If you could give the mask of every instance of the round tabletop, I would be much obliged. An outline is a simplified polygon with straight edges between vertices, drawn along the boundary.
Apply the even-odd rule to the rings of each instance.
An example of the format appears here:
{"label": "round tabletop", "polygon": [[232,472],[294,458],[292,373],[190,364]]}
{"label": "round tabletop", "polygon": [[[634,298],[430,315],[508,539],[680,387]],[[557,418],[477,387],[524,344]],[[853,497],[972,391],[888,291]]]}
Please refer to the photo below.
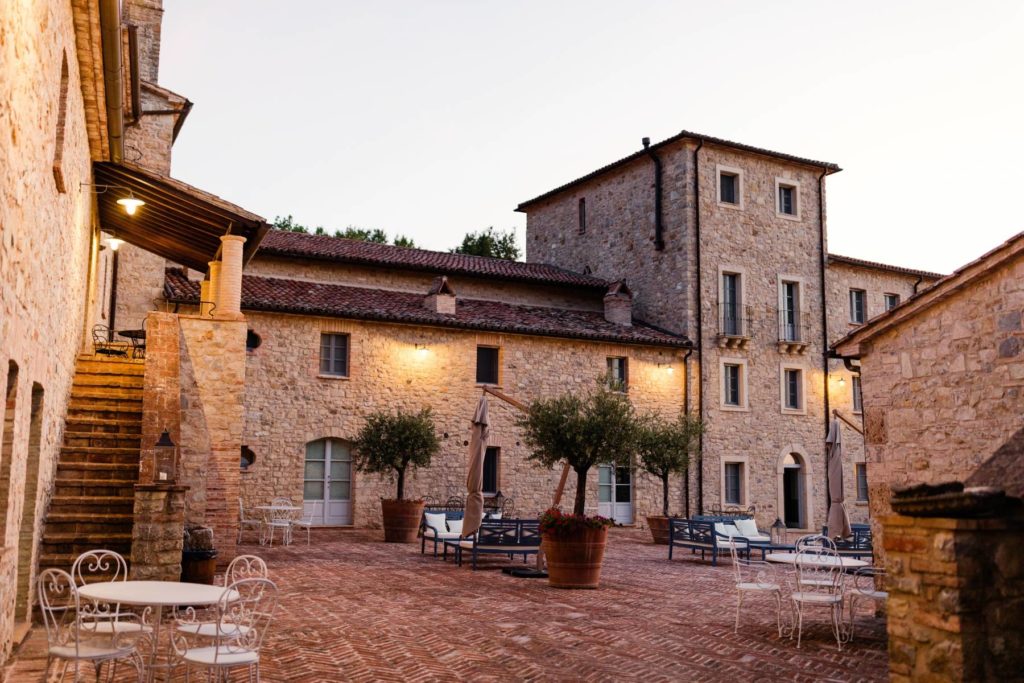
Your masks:
{"label": "round tabletop", "polygon": [[[132,580],[89,584],[78,589],[79,595],[84,598],[101,602],[140,606],[175,606],[208,605],[217,603],[228,589],[222,586],[181,582],[163,581],[143,581]],[[230,601],[236,600],[238,596],[236,591],[231,591]]]}
{"label": "round tabletop", "polygon": [[130,329],[128,330],[121,330],[117,332],[118,335],[126,338],[133,339],[146,339],[146,329]]}
{"label": "round tabletop", "polygon": [[[856,568],[868,566],[868,562],[848,557],[823,555],[812,555],[804,558],[800,564],[817,565],[837,565],[843,568]],[[798,556],[798,554],[793,552],[784,552],[780,553],[769,553],[765,556],[765,560],[769,562],[792,564],[796,564]]]}

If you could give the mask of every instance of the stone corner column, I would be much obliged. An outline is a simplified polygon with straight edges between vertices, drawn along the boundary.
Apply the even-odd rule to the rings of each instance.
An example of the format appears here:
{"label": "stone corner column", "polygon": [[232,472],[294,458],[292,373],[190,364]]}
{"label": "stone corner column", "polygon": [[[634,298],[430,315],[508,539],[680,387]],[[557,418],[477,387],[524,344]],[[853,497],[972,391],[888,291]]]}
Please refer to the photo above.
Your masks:
{"label": "stone corner column", "polygon": [[189,487],[173,484],[137,484],[135,488],[134,517],[130,572],[132,580],[151,580],[176,581],[180,579],[184,528],[185,496]]}
{"label": "stone corner column", "polygon": [[236,235],[225,235],[220,238],[222,243],[221,252],[221,263],[217,307],[214,312],[214,316],[223,319],[244,319],[241,313],[241,297],[243,254],[243,248],[246,238]]}

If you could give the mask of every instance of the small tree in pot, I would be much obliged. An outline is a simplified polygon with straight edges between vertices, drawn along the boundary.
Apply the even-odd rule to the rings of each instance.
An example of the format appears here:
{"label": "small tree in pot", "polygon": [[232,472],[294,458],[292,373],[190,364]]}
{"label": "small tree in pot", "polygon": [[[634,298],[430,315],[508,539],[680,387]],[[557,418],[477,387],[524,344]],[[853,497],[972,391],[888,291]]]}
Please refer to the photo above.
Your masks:
{"label": "small tree in pot", "polygon": [[379,411],[370,415],[354,443],[355,463],[359,472],[375,473],[397,478],[396,495],[394,499],[381,499],[385,537],[386,542],[414,542],[422,514],[423,500],[405,500],[405,479],[407,471],[411,468],[428,466],[439,445],[430,408],[425,408],[417,413],[399,411],[395,414]]}
{"label": "small tree in pot", "polygon": [[586,482],[589,471],[600,464],[629,465],[633,454],[637,423],[634,410],[626,394],[616,391],[602,378],[593,391],[584,396],[568,394],[532,402],[526,414],[516,422],[524,431],[524,440],[531,449],[530,459],[549,468],[565,462],[575,471],[577,478],[573,515],[565,515],[553,509],[546,512],[541,520],[544,548],[548,560],[549,584],[558,587],[597,587],[610,519],[586,516]]}
{"label": "small tree in pot", "polygon": [[703,423],[694,416],[681,412],[675,420],[668,420],[652,414],[645,417],[638,426],[636,446],[640,464],[645,471],[661,480],[663,496],[662,516],[648,515],[647,520],[655,543],[667,544],[669,539],[669,479],[672,474],[687,473],[691,454],[697,449],[699,435],[703,432]]}

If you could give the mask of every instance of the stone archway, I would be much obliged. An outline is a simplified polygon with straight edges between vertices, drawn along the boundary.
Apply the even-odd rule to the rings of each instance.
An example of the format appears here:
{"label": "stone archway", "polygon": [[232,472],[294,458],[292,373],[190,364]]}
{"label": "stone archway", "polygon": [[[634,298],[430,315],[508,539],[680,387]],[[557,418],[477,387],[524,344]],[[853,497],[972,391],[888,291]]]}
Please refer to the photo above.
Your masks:
{"label": "stone archway", "polygon": [[813,525],[815,492],[813,467],[802,444],[789,444],[780,450],[777,460],[777,516],[784,521],[788,529],[811,530]]}

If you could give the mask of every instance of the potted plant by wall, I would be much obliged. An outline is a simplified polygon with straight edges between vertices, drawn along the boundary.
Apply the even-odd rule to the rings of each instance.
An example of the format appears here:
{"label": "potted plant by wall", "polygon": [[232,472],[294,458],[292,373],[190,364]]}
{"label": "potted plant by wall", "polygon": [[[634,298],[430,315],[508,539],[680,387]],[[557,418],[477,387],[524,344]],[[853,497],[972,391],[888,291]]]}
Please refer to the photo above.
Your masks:
{"label": "potted plant by wall", "polygon": [[213,533],[212,528],[193,524],[186,524],[184,531],[181,582],[213,584],[216,568],[216,558],[219,552],[214,548]]}
{"label": "potted plant by wall", "polygon": [[439,445],[430,409],[425,408],[417,413],[399,411],[394,414],[381,411],[371,414],[356,439],[354,445],[355,463],[359,471],[384,475],[397,478],[396,495],[394,499],[381,499],[384,529],[386,542],[415,542],[420,523],[423,507],[423,500],[405,500],[405,480],[407,471],[411,468],[428,466]]}
{"label": "potted plant by wall", "polygon": [[698,446],[698,438],[703,430],[703,423],[694,416],[681,412],[675,420],[668,420],[653,414],[646,416],[638,425],[636,447],[640,465],[645,471],[662,481],[662,515],[646,515],[654,543],[667,545],[669,541],[669,483],[671,475],[687,473],[691,454]]}
{"label": "potted plant by wall", "polygon": [[599,516],[586,516],[586,484],[589,471],[600,464],[628,465],[634,452],[636,421],[634,410],[626,395],[613,389],[602,378],[591,392],[583,396],[572,394],[534,401],[517,423],[523,430],[524,440],[531,449],[530,459],[549,468],[567,462],[576,474],[576,486],[573,514],[567,515],[556,509],[549,509],[541,518],[542,545],[548,564],[549,585],[561,588],[598,588],[610,520]]}

